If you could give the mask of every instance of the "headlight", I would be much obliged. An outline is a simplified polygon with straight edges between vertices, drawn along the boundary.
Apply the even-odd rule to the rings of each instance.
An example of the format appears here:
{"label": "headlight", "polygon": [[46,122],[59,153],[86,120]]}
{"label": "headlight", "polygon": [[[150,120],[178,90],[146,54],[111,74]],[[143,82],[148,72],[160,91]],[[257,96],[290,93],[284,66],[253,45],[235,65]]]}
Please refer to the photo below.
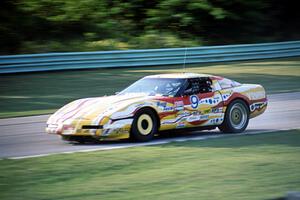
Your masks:
{"label": "headlight", "polygon": [[72,125],[63,125],[62,130],[62,134],[65,135],[73,134],[75,130],[75,127]]}

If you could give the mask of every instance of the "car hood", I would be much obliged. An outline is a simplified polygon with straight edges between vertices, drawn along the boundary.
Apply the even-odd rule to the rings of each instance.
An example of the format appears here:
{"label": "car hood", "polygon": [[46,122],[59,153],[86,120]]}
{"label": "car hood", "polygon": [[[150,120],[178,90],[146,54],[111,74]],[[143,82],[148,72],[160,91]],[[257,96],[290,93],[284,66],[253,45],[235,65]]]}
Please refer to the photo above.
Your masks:
{"label": "car hood", "polygon": [[[50,117],[47,122],[47,124],[69,124],[75,120],[90,120],[97,121],[96,124],[105,116],[113,118],[127,117],[131,114],[130,112],[137,108],[133,105],[132,108],[128,110],[128,108],[133,104],[139,103],[139,102],[143,103],[147,100],[155,98],[155,96],[149,96],[145,94],[128,94],[124,95],[118,95],[106,96],[102,97],[88,98],[76,100],[66,105],[60,109],[52,115]],[[114,115],[116,111],[120,111],[118,115]],[[126,108],[127,111],[123,110]]]}

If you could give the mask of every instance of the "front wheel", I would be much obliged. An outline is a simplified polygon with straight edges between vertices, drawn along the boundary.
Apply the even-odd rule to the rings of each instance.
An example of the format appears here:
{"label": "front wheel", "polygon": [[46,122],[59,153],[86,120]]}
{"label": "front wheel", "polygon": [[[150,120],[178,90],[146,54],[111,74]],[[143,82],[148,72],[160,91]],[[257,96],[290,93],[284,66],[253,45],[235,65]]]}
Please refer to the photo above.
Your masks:
{"label": "front wheel", "polygon": [[227,133],[240,133],[244,131],[248,125],[249,121],[249,109],[247,105],[244,101],[240,100],[236,100],[231,103],[230,104],[227,109],[225,114],[225,118],[222,124],[218,127],[222,132]]}
{"label": "front wheel", "polygon": [[156,117],[154,113],[151,109],[143,109],[139,111],[138,111],[135,116],[132,124],[131,131],[131,138],[137,141],[139,141],[143,142],[151,140],[154,136],[155,133],[157,132],[158,128]]}

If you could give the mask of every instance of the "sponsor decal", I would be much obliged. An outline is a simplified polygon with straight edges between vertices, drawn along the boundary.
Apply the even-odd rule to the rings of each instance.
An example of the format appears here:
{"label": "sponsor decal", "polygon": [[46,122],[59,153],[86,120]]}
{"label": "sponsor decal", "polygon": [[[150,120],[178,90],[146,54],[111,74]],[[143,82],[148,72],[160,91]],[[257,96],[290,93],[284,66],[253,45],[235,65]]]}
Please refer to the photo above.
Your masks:
{"label": "sponsor decal", "polygon": [[262,107],[266,106],[267,103],[265,102],[263,103],[255,103],[250,106],[250,109],[252,113],[254,110],[258,110],[264,108]]}
{"label": "sponsor decal", "polygon": [[183,110],[184,108],[184,102],[182,101],[176,101],[174,102],[175,106],[175,110]]}
{"label": "sponsor decal", "polygon": [[193,110],[192,115],[201,115],[201,112],[199,111],[194,111]]}
{"label": "sponsor decal", "polygon": [[232,95],[230,94],[223,94],[223,99],[226,100]]}
{"label": "sponsor decal", "polygon": [[167,106],[167,102],[157,102],[157,107],[158,107],[164,111],[173,111],[174,109],[174,107],[172,106]]}
{"label": "sponsor decal", "polygon": [[164,107],[163,110],[166,111],[173,111],[174,109],[174,107],[170,106],[166,106],[168,107]]}
{"label": "sponsor decal", "polygon": [[200,118],[200,120],[208,120],[209,116],[210,115],[201,115]]}
{"label": "sponsor decal", "polygon": [[200,116],[191,116],[187,118],[187,121],[190,122],[199,121],[200,120]]}
{"label": "sponsor decal", "polygon": [[180,122],[185,121],[187,116],[190,116],[191,114],[187,112],[184,112],[183,114],[174,119],[170,119],[163,121],[162,120],[162,124],[172,124]]}
{"label": "sponsor decal", "polygon": [[215,98],[216,97],[213,98],[203,99],[199,102],[205,104],[211,104],[209,105],[215,104],[219,102],[219,97]]}
{"label": "sponsor decal", "polygon": [[124,129],[120,128],[121,129],[116,129],[111,132],[111,135],[121,135],[126,133],[129,132]]}
{"label": "sponsor decal", "polygon": [[159,102],[161,101],[157,102],[157,106],[160,107],[166,107],[167,106],[167,102]]}
{"label": "sponsor decal", "polygon": [[218,108],[212,108],[211,111],[213,113],[222,113],[223,109],[224,108],[220,107]]}
{"label": "sponsor decal", "polygon": [[218,124],[222,123],[223,119],[224,118],[213,118],[215,119],[211,119],[210,122],[212,124]]}
{"label": "sponsor decal", "polygon": [[208,120],[209,116],[210,115],[194,115],[187,118],[188,123],[189,122],[193,122],[198,121]]}
{"label": "sponsor decal", "polygon": [[173,124],[175,122],[173,121],[167,120],[160,123],[164,125],[169,124]]}
{"label": "sponsor decal", "polygon": [[181,128],[185,127],[185,123],[183,122],[179,122],[177,126],[175,127],[177,128]]}
{"label": "sponsor decal", "polygon": [[202,111],[202,114],[209,114],[211,111],[211,109],[206,109]]}
{"label": "sponsor decal", "polygon": [[184,112],[182,112],[178,114],[178,117],[186,117],[191,115],[191,113],[186,111]]}

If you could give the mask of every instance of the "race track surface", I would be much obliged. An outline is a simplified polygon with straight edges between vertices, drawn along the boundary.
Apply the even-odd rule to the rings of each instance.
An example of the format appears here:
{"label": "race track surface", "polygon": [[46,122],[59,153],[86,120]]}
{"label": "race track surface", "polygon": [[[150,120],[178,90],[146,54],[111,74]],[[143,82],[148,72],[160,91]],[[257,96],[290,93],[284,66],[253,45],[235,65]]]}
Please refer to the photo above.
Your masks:
{"label": "race track surface", "polygon": [[[200,140],[216,137],[226,137],[227,135],[222,134],[216,129],[212,131],[190,132],[186,135],[180,134],[168,134],[168,136],[155,138],[152,142],[144,143],[134,143],[127,141],[105,142],[98,144],[85,144],[81,145],[77,144],[72,144],[62,141],[59,136],[46,134],[44,130],[46,125],[46,121],[49,115],[26,117],[4,119],[0,119],[0,158],[18,158],[40,156],[59,153],[68,153],[82,151],[80,152],[99,150],[104,150],[137,146],[159,144],[175,141]],[[300,128],[300,92],[295,93],[288,93],[269,95],[269,104],[266,112],[260,116],[250,120],[247,130],[244,134],[249,134],[274,131],[279,130],[296,129]]]}

